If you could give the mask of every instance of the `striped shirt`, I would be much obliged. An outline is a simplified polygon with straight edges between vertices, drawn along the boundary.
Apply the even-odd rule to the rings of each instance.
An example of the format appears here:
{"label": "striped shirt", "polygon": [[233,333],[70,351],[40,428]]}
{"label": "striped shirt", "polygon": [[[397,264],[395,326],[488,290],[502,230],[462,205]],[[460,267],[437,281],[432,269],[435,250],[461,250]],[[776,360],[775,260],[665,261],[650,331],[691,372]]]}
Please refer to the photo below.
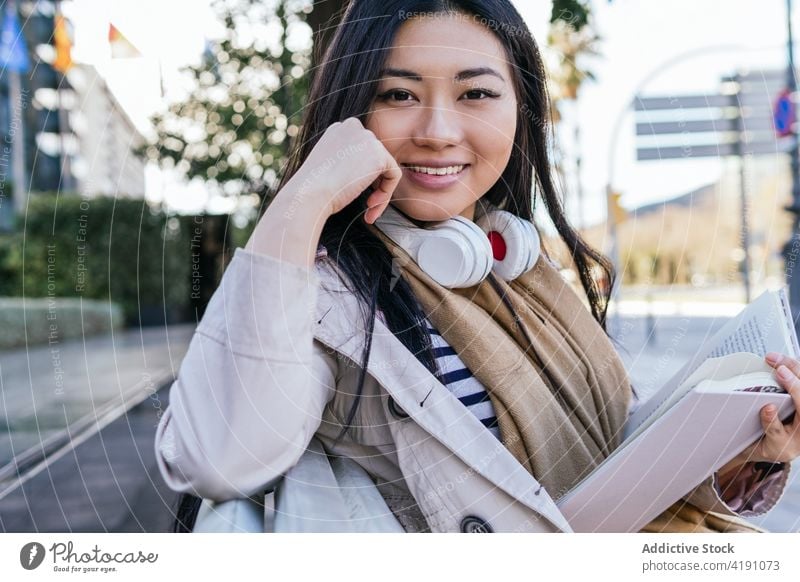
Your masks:
{"label": "striped shirt", "polygon": [[[438,369],[442,377],[442,382],[459,401],[496,437],[500,439],[501,435],[495,412],[488,393],[483,385],[471,372],[463,362],[455,351],[426,317],[425,324],[430,335],[433,346],[433,350]],[[379,319],[386,325],[386,317],[379,308],[376,313]]]}
{"label": "striped shirt", "polygon": [[492,434],[499,439],[501,435],[497,421],[496,414],[488,393],[482,383],[475,377],[463,362],[455,351],[439,333],[429,320],[425,320],[433,343],[436,361],[442,376],[442,382],[459,401],[487,427]]}

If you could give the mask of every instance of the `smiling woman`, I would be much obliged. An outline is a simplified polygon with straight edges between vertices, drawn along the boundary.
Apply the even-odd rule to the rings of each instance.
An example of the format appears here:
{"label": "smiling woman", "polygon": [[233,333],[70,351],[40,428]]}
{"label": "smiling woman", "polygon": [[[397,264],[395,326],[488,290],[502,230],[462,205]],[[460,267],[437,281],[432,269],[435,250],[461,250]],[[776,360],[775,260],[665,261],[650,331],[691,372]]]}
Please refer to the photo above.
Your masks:
{"label": "smiling woman", "polygon": [[[608,259],[588,246],[568,223],[552,180],[548,155],[549,107],[543,63],[534,39],[509,0],[352,0],[313,81],[305,121],[276,196],[244,249],[238,250],[206,312],[173,387],[155,439],[159,466],[169,486],[183,493],[178,529],[189,527],[201,496],[218,501],[254,495],[294,467],[315,436],[329,454],[350,458],[365,470],[406,532],[572,531],[555,501],[617,448],[631,400],[630,381],[605,329],[606,310],[615,275]],[[762,514],[777,501],[789,473],[777,465],[767,479],[744,458],[743,465],[726,466],[725,481],[733,493],[706,482],[655,525],[659,531],[675,529],[675,521],[695,531],[754,531],[737,516]],[[533,224],[534,201],[543,202],[577,269],[590,309],[552,265]],[[438,266],[464,268],[466,282],[441,282],[421,266],[429,260]],[[411,246],[433,241],[424,262],[408,251]],[[603,292],[594,278],[598,272],[607,283]],[[727,505],[743,489],[749,496]]]}
{"label": "smiling woman", "polygon": [[410,19],[399,29],[378,85],[375,103],[366,119],[366,124],[403,168],[403,177],[393,193],[392,205],[407,215],[421,221],[444,220],[458,214],[471,220],[474,216],[475,203],[498,181],[511,156],[517,127],[518,101],[507,52],[496,35],[487,28],[458,13],[448,13],[439,18],[421,17]]}

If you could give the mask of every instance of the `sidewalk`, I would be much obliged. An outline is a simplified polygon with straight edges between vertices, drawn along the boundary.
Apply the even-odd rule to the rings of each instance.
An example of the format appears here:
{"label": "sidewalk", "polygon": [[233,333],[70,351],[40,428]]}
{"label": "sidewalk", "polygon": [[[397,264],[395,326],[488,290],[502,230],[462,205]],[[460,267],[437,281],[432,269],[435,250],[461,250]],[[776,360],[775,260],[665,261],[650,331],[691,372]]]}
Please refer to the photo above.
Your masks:
{"label": "sidewalk", "polygon": [[145,328],[42,346],[0,352],[0,424],[6,429],[0,433],[0,498],[9,481],[16,478],[18,467],[8,466],[13,457],[25,464],[19,470],[24,471],[69,440],[75,441],[85,432],[94,433],[146,398],[156,398],[157,390],[173,378],[187,349],[194,325],[181,325],[168,328]]}

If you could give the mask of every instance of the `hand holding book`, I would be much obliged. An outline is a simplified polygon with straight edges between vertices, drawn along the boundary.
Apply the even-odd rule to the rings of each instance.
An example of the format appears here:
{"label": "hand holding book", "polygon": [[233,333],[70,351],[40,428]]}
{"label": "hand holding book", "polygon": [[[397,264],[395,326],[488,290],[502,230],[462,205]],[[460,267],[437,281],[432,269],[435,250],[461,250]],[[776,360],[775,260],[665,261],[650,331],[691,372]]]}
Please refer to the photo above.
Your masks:
{"label": "hand holding book", "polygon": [[[719,469],[718,474],[720,481],[724,482],[747,462],[783,463],[791,462],[800,455],[800,420],[796,414],[782,423],[775,405],[766,405],[760,411],[759,416],[764,432],[760,439],[750,445],[724,466]],[[776,352],[768,352],[765,357],[765,361],[776,370],[775,377],[780,385],[792,398],[796,410],[800,405],[800,361],[787,355]]]}
{"label": "hand holding book", "polygon": [[[796,413],[785,422],[781,422],[777,412],[777,408],[773,405],[768,405],[761,409],[760,416],[765,432],[761,439],[752,445],[751,456],[746,460],[750,461],[783,462],[791,462],[800,455],[800,418]],[[765,361],[776,370],[776,377],[779,383],[791,396],[796,410],[800,409],[800,361],[787,355],[774,352],[768,352],[765,357]]]}

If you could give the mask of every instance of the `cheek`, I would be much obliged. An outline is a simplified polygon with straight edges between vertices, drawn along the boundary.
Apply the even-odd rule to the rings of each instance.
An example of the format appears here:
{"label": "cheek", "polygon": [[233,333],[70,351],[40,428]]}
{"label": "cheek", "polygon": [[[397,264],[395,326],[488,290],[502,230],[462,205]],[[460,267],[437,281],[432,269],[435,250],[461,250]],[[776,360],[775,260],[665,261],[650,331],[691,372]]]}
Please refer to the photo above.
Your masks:
{"label": "cheek", "polygon": [[496,176],[501,175],[510,158],[514,148],[514,140],[516,133],[516,117],[512,115],[504,115],[496,117],[486,129],[477,142],[482,145],[480,153],[486,163],[487,171]]}
{"label": "cheek", "polygon": [[390,112],[378,110],[371,114],[365,124],[365,128],[373,132],[378,139],[390,153],[394,154],[403,143],[403,138],[408,138],[408,124],[404,122],[400,115],[392,114]]}

